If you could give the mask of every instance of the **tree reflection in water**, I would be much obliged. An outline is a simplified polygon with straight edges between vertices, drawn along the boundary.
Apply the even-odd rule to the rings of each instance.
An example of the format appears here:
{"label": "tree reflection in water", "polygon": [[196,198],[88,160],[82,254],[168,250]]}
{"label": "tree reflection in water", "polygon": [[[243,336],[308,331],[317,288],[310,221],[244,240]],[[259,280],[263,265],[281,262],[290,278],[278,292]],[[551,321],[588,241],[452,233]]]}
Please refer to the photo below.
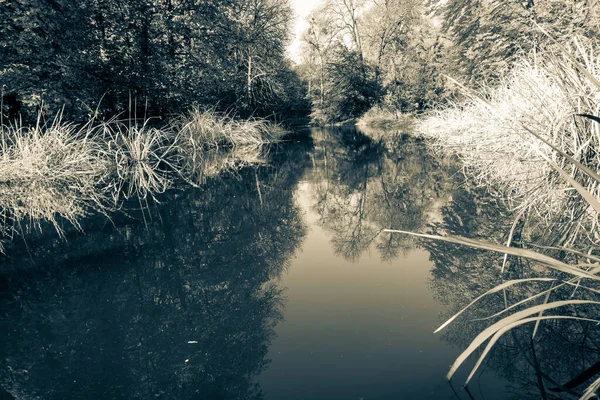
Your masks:
{"label": "tree reflection in water", "polygon": [[400,229],[418,231],[435,219],[440,207],[448,198],[454,184],[452,177],[455,170],[450,162],[427,156],[427,149],[421,141],[410,136],[398,134],[396,143],[388,148],[380,141],[373,141],[355,129],[313,130],[315,141],[315,164],[313,180],[315,184],[316,210],[321,219],[320,223],[333,233],[332,244],[338,254],[349,260],[355,260],[374,243],[383,261],[392,259],[416,246],[415,240],[406,236],[383,233],[382,229]]}
{"label": "tree reflection in water", "polygon": [[[410,136],[396,135],[392,145],[369,139],[355,130],[313,130],[314,141],[298,141],[271,154],[269,165],[246,169],[221,179],[209,178],[201,189],[170,193],[148,212],[135,218],[121,214],[113,216],[113,227],[102,218],[86,221],[86,235],[68,230],[66,243],[46,232],[30,232],[24,242],[11,243],[0,265],[1,320],[3,332],[1,386],[15,397],[26,399],[98,398],[259,399],[263,397],[255,378],[268,364],[267,351],[282,313],[283,295],[274,280],[281,275],[306,235],[306,229],[293,193],[303,176],[311,180],[319,224],[331,233],[334,251],[348,260],[357,260],[367,249],[376,249],[382,260],[391,260],[417,246],[428,249],[433,266],[430,287],[437,300],[449,307],[444,320],[499,282],[502,256],[446,243],[414,240],[405,236],[382,233],[385,228],[453,234],[505,243],[514,217],[500,202],[457,178],[451,161],[430,156],[424,143]],[[513,383],[516,398],[574,398],[581,392],[586,380],[599,374],[600,340],[596,326],[580,321],[559,320],[542,322],[532,341],[533,326],[522,326],[505,335],[488,360],[486,366]],[[532,294],[548,289],[548,283],[521,285],[485,298],[444,331],[443,338],[462,350],[491,320],[481,320]],[[537,276],[540,267],[510,257],[504,280]],[[519,223],[514,245],[536,241],[535,231]],[[553,293],[550,302],[571,296],[574,288],[563,288]],[[588,318],[600,318],[592,307],[583,310]],[[577,291],[578,298],[590,297],[589,292]]]}
{"label": "tree reflection in water", "polygon": [[[376,248],[383,260],[390,260],[417,246],[427,250],[433,263],[431,286],[434,296],[449,309],[440,319],[444,321],[480,295],[501,282],[502,255],[437,241],[418,241],[405,235],[391,235],[380,232],[386,228],[420,232],[429,231],[505,243],[515,217],[505,205],[483,188],[476,188],[457,174],[451,160],[436,159],[418,139],[399,134],[392,137],[391,142],[375,141],[352,129],[344,130],[313,130],[315,141],[313,178],[316,210],[320,218],[319,223],[331,232],[333,246],[338,254],[349,260],[356,260],[367,250]],[[600,373],[600,337],[596,326],[588,322],[568,320],[554,320],[542,322],[532,340],[534,325],[524,325],[505,335],[487,361],[487,367],[511,382],[516,399],[561,398],[578,398],[589,382]],[[549,288],[549,282],[516,286],[485,298],[444,331],[444,339],[462,350],[486,327],[499,319],[480,320],[503,310],[506,304],[510,305]],[[540,275],[540,266],[523,259],[508,257],[504,280],[528,278]],[[541,230],[531,221],[517,223],[513,245],[519,246],[526,239],[527,243],[548,243],[549,233]],[[549,301],[568,299],[573,295],[573,286],[553,291]],[[578,308],[580,316],[599,319],[597,307]],[[577,297],[599,300],[598,296],[579,290]],[[541,304],[546,298],[542,296],[534,301]],[[543,276],[558,277],[544,272]],[[486,388],[480,388],[484,397]],[[564,309],[566,315],[573,310]]]}
{"label": "tree reflection in water", "polygon": [[116,216],[114,227],[90,221],[84,235],[73,233],[67,242],[31,240],[31,256],[7,258],[2,262],[5,273],[0,276],[2,287],[2,328],[3,332],[1,386],[15,397],[25,399],[41,398],[48,399],[79,398],[262,399],[261,390],[254,378],[268,363],[266,356],[283,304],[282,291],[273,281],[284,269],[307,233],[293,198],[293,191],[307,164],[311,142],[296,143],[293,153],[284,147],[273,156],[273,165],[240,171],[239,175],[209,180],[201,189],[171,193],[145,216],[146,221]]}
{"label": "tree reflection in water", "polygon": [[[515,399],[563,399],[579,398],[592,379],[600,374],[600,335],[597,325],[588,322],[562,319],[541,322],[533,338],[534,324],[519,326],[503,336],[487,360],[487,367],[508,380],[513,388]],[[433,264],[431,287],[438,300],[449,307],[444,319],[448,318],[477,297],[501,282],[502,255],[437,241],[423,241],[421,245],[428,250]],[[484,239],[497,243],[506,243],[514,218],[504,205],[490,196],[484,189],[471,187],[467,184],[458,189],[450,203],[442,209],[443,221],[434,225],[435,232]],[[466,348],[479,332],[498,319],[478,320],[502,311],[505,307],[550,288],[550,282],[514,286],[505,292],[496,293],[485,298],[445,330],[444,338],[462,349]],[[526,260],[509,256],[505,280],[542,276],[561,277],[546,271],[540,274],[542,267]],[[566,300],[574,296],[584,299],[600,300],[598,296],[584,290],[565,287],[554,291],[548,299],[543,296],[538,297],[532,304],[548,301]],[[521,234],[527,238],[527,242],[536,242],[536,231],[527,231],[520,222],[513,245],[522,246]],[[577,315],[588,318],[600,319],[597,306],[578,307]],[[573,309],[562,309],[563,315],[574,315]],[[547,231],[540,234],[547,238]]]}

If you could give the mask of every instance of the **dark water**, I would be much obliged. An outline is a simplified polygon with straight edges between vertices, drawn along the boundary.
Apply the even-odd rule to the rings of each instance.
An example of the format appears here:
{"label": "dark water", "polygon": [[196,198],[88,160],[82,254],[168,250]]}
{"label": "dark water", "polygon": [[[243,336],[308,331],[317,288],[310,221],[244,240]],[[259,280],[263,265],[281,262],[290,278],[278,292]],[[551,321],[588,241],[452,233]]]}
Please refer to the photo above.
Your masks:
{"label": "dark water", "polygon": [[[32,233],[10,245],[0,265],[1,321],[1,398],[36,399],[474,399],[541,398],[548,388],[539,388],[539,370],[563,383],[597,360],[596,335],[583,325],[568,325],[569,335],[559,325],[542,326],[534,347],[530,328],[517,331],[499,346],[466,391],[461,386],[474,361],[463,367],[451,386],[444,378],[451,363],[487,322],[471,322],[465,317],[439,334],[432,333],[441,322],[497,282],[498,256],[449,245],[416,241],[408,236],[384,234],[383,229],[433,230],[501,241],[513,222],[510,213],[481,190],[466,184],[452,162],[433,157],[422,142],[402,135],[386,147],[353,130],[313,130],[311,138],[298,138],[271,152],[270,164],[211,179],[201,188],[170,193],[148,211],[113,216],[112,222],[92,218],[84,224],[86,235],[70,231],[65,242],[50,232]],[[493,296],[471,317],[489,315],[499,304]]]}

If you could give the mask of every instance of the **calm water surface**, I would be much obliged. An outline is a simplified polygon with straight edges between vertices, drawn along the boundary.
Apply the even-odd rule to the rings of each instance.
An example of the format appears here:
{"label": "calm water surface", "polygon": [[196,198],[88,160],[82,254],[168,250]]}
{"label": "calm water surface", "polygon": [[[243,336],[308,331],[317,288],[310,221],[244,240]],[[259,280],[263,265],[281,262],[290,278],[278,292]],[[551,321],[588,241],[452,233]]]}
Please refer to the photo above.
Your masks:
{"label": "calm water surface", "polygon": [[476,334],[480,324],[453,325],[444,334],[432,334],[442,321],[494,283],[491,255],[381,232],[387,228],[414,230],[440,229],[454,233],[488,237],[511,223],[509,214],[462,181],[452,162],[431,156],[423,143],[405,135],[388,147],[353,130],[313,130],[311,138],[297,139],[272,152],[268,165],[247,169],[208,181],[202,188],[170,193],[149,211],[114,216],[113,222],[91,218],[85,225],[85,235],[68,230],[67,241],[57,239],[51,230],[30,234],[8,246],[0,271],[2,333],[0,385],[3,389],[0,398],[41,399],[470,399],[537,398],[540,394],[527,363],[514,355],[518,337],[500,354],[493,356],[470,386],[470,392],[462,388],[468,365],[450,385],[444,378],[450,364]]}

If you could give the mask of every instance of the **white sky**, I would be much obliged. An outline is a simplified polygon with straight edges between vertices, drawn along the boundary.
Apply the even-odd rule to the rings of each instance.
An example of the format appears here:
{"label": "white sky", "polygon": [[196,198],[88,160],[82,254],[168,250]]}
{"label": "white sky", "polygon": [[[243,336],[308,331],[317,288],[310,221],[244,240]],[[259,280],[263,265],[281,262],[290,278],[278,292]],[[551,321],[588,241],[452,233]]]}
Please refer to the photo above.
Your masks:
{"label": "white sky", "polygon": [[294,37],[292,42],[288,48],[288,54],[291,59],[297,63],[300,63],[299,47],[300,49],[300,42],[299,38],[303,31],[307,29],[308,25],[306,18],[311,11],[320,4],[324,0],[292,0],[292,5],[294,9],[296,19],[295,24]]}

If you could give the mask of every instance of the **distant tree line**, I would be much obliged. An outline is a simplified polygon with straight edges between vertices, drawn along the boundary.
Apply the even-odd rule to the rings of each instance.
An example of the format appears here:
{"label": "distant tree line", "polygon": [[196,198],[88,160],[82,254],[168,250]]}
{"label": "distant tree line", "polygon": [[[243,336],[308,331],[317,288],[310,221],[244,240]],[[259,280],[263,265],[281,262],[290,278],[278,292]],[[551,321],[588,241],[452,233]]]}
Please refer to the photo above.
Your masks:
{"label": "distant tree line", "polygon": [[292,117],[306,111],[305,90],[285,55],[293,14],[288,0],[38,0],[1,0],[0,6],[0,80],[3,96],[3,114],[14,118],[20,113],[31,120],[42,107],[44,111],[51,113],[64,107],[67,116],[77,119],[87,118],[98,108],[105,115],[136,111],[138,115],[163,115],[182,111],[192,103],[211,106],[243,115],[273,116],[277,119]]}
{"label": "distant tree line", "polygon": [[534,22],[548,30],[558,42],[565,43],[575,35],[592,38],[600,34],[600,2],[596,0],[390,0],[327,0],[309,16],[309,27],[302,37],[303,48],[301,73],[309,86],[309,96],[313,105],[313,119],[319,122],[337,122],[358,117],[374,106],[390,109],[407,111],[420,110],[447,99],[452,93],[447,86],[444,74],[470,84],[481,82],[491,83],[510,67],[513,60],[523,55],[552,46],[552,42],[539,31]]}
{"label": "distant tree line", "polygon": [[335,122],[359,116],[378,103],[394,108],[411,108],[416,103],[423,103],[434,99],[439,95],[442,86],[437,67],[439,55],[443,47],[433,32],[433,25],[425,18],[426,8],[421,0],[327,0],[309,16],[309,27],[303,36],[303,76],[309,83],[309,90],[313,105],[313,119],[322,122]]}

